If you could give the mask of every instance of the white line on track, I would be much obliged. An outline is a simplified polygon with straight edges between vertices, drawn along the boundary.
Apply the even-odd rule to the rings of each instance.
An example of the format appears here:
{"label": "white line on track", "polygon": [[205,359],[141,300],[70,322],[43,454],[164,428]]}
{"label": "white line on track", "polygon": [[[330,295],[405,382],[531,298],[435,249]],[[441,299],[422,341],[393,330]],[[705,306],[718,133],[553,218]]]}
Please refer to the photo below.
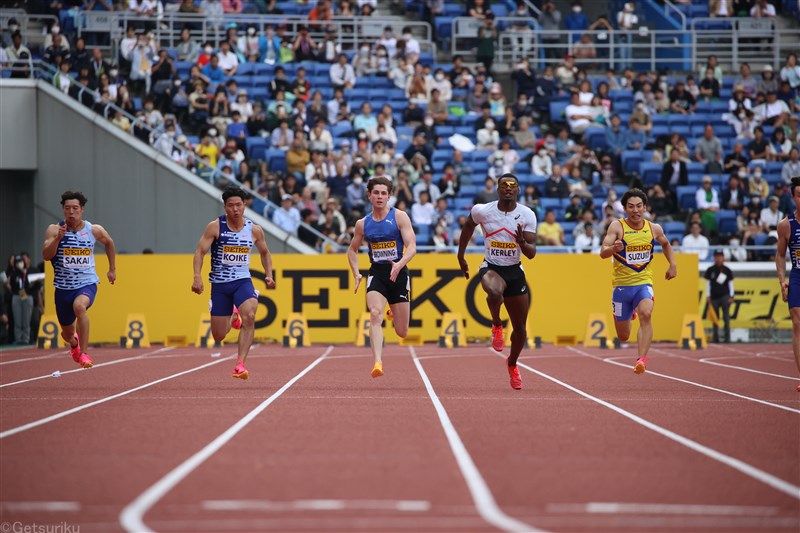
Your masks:
{"label": "white line on track", "polygon": [[14,364],[19,363],[45,359],[53,358],[65,355],[68,355],[68,352],[58,352],[45,355],[31,357],[0,362],[0,365]]}
{"label": "white line on track", "polygon": [[[720,452],[667,429],[608,402],[594,396],[558,379],[519,362],[518,366],[572,391],[623,416],[636,423],[709,458],[724,464],[741,473],[770,487],[794,498],[800,500],[800,486],[790,483],[740,460]],[[506,357],[498,352],[493,352],[502,357]]]}
{"label": "white line on track", "polygon": [[81,508],[80,503],[67,501],[22,501],[18,502],[0,502],[0,509],[12,512],[77,512]]}
{"label": "white line on track", "polygon": [[468,487],[477,511],[485,521],[501,530],[509,532],[540,532],[544,531],[515,519],[505,514],[496,502],[489,488],[471,457],[436,393],[412,345],[409,349],[415,365],[422,379],[436,411],[454,456]]}
{"label": "white line on track", "polygon": [[776,507],[756,506],[714,505],[654,503],[597,502],[590,502],[586,503],[569,503],[549,504],[546,508],[548,512],[555,513],[620,514],[678,515],[729,516],[774,516],[780,513],[780,508]]}
{"label": "white line on track", "polygon": [[[61,376],[68,374],[90,370],[119,363],[137,360],[159,353],[174,349],[174,347],[164,347],[144,354],[132,357],[124,358],[96,364],[90,369],[79,368],[70,370],[60,371]],[[53,377],[51,373],[46,375],[38,376],[0,385],[0,389],[3,388],[39,380]]]}
{"label": "white line on track", "polygon": [[704,358],[699,360],[699,362],[706,364],[728,368],[734,369],[766,376],[797,381],[798,377],[772,373],[748,368],[735,365],[731,365],[718,362],[712,359],[723,359],[721,358]]}
{"label": "white line on track", "polygon": [[293,385],[314,368],[328,356],[334,347],[330,346],[321,355],[269,397],[230,427],[202,449],[183,462],[147,489],[123,509],[119,517],[120,523],[125,530],[131,533],[154,533],[144,522],[143,519],[148,510],[203,463],[218,451]]}
{"label": "white line on track", "polygon": [[0,433],[0,440],[7,437],[17,434],[65,417],[84,410],[107,402],[132,393],[187,374],[215,365],[232,358],[233,356],[228,357],[214,361],[147,383],[137,387],[72,408],[18,427],[7,430]]}
{"label": "white line on track", "polygon": [[[759,399],[743,395],[730,391],[713,387],[692,381],[664,374],[650,370],[648,370],[646,375],[651,375],[679,382],[731,396],[741,399],[787,411],[798,414],[800,414],[800,410]],[[621,363],[615,360],[623,357],[611,357],[603,358],[592,355],[582,350],[570,346],[567,348],[576,353],[611,364],[628,369],[632,368],[628,364]]]}
{"label": "white line on track", "polygon": [[352,500],[330,499],[308,499],[306,500],[278,501],[262,500],[207,500],[202,502],[202,508],[209,511],[308,511],[364,510],[385,510],[405,512],[423,512],[431,510],[431,502],[424,500]]}

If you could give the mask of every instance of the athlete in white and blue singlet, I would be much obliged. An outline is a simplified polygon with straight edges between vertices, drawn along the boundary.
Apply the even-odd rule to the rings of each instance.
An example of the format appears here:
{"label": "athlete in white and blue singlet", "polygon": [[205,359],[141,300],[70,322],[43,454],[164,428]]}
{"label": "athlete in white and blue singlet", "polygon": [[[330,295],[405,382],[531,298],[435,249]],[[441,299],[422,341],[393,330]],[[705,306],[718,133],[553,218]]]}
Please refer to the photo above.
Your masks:
{"label": "athlete in white and blue singlet", "polygon": [[[795,211],[779,222],[777,229],[778,233],[778,238],[776,260],[776,267],[781,288],[783,300],[788,303],[793,328],[792,345],[796,364],[800,372],[800,219],[800,177],[792,177],[790,184],[791,196],[795,206]],[[786,276],[785,260],[788,247],[792,266],[788,282]],[[800,384],[796,389],[800,393]]]}
{"label": "athlete in white and blue singlet", "polygon": [[[42,253],[44,260],[51,261],[54,269],[55,309],[61,329],[61,336],[70,346],[70,353],[74,361],[85,368],[90,368],[94,362],[85,352],[89,344],[89,318],[87,312],[95,300],[99,279],[95,270],[94,249],[95,243],[99,241],[105,248],[109,264],[107,275],[109,282],[113,285],[116,279],[114,243],[107,231],[101,226],[82,219],[87,199],[80,191],[67,191],[61,195],[61,204],[63,208],[64,220],[47,228]],[[77,320],[77,333],[75,325]]]}
{"label": "athlete in white and blue singlet", "polygon": [[410,313],[410,301],[409,297],[410,283],[407,265],[416,253],[416,240],[409,216],[404,212],[387,206],[393,187],[391,181],[385,177],[381,176],[370,179],[367,186],[369,200],[372,206],[372,213],[357,222],[348,253],[349,264],[354,277],[356,293],[362,279],[358,266],[358,249],[366,239],[371,264],[367,282],[367,304],[370,314],[370,342],[374,359],[374,366],[371,374],[373,378],[383,376],[382,359],[383,335],[382,326],[384,308],[388,303],[392,312],[394,329],[400,338],[407,336]]}
{"label": "athlete in white and blue singlet", "polygon": [[265,282],[268,289],[274,289],[271,257],[266,243],[263,229],[244,218],[245,202],[248,198],[248,193],[237,187],[227,187],[222,195],[226,214],[210,222],[199,242],[193,260],[194,276],[192,291],[201,295],[204,289],[201,272],[204,255],[211,250],[212,256],[209,280],[211,284],[211,333],[216,342],[222,341],[232,327],[240,330],[238,341],[238,361],[232,375],[237,378],[248,379],[249,374],[244,364],[254,337],[254,320],[258,303],[249,268],[251,251],[253,247],[258,249],[265,274]]}
{"label": "athlete in white and blue singlet", "polygon": [[527,324],[531,297],[521,260],[522,256],[532,260],[536,256],[537,221],[535,213],[529,207],[517,203],[520,188],[518,178],[509,172],[497,179],[498,201],[473,206],[466,223],[462,229],[457,256],[458,261],[465,278],[469,279],[469,267],[463,255],[475,229],[479,223],[484,231],[485,258],[478,272],[482,287],[487,294],[487,301],[492,319],[492,348],[499,352],[504,349],[503,329],[500,317],[500,305],[505,305],[512,327],[510,356],[506,359],[511,388],[518,390],[522,388],[522,380],[516,363],[527,339]]}

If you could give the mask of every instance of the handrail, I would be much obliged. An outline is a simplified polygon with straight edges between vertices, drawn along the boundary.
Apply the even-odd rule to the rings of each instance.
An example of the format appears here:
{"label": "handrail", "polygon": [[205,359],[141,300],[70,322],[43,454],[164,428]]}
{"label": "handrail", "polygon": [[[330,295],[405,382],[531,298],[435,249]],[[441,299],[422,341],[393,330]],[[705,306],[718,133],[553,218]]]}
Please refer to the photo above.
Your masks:
{"label": "handrail", "polygon": [[665,16],[670,17],[670,11],[674,11],[678,16],[681,22],[681,29],[687,29],[687,20],[686,16],[674,3],[669,0],[664,0],[664,12]]}
{"label": "handrail", "polygon": [[[138,124],[149,132],[150,140],[160,142],[164,133],[162,128],[153,128],[143,120],[130,114],[112,102],[106,102],[103,109],[103,115],[107,120],[110,110],[122,113],[131,123],[130,135],[133,136],[134,126]],[[281,208],[256,191],[239,182],[234,176],[224,176],[219,169],[214,168],[211,175],[213,184],[215,180],[224,179],[234,183],[249,193],[252,197],[265,203],[266,208],[263,214],[265,218],[270,219],[266,213]],[[35,61],[28,59],[28,67],[32,78],[44,79],[51,83],[57,72],[53,66],[40,60]],[[301,222],[300,224],[324,241],[323,249],[328,247],[336,251],[342,251],[343,247],[311,226]],[[65,75],[75,87],[79,87],[77,98],[80,102],[82,94],[88,92],[95,94],[95,91],[82,86],[70,75]],[[172,139],[168,139],[169,143],[184,156],[196,154],[187,150]],[[16,64],[8,68],[0,70],[10,70],[13,72],[16,68]],[[156,147],[150,144],[151,148],[156,151]]]}

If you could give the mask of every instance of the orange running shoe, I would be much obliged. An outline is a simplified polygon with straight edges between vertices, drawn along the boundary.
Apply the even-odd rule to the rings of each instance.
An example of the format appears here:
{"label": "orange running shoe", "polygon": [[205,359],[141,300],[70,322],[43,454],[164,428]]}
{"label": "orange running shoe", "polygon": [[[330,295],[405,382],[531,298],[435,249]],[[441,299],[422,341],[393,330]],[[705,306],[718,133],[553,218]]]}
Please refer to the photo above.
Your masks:
{"label": "orange running shoe", "polygon": [[516,365],[508,366],[508,358],[507,361],[507,365],[508,371],[510,378],[510,384],[512,389],[518,390],[522,389],[522,382],[520,373]]}
{"label": "orange running shoe", "polygon": [[384,375],[384,373],[382,367],[382,362],[376,362],[371,372],[371,376],[374,378],[380,377]]}
{"label": "orange running shoe", "polygon": [[641,374],[645,372],[646,371],[646,367],[645,362],[650,359],[646,357],[641,358],[637,359],[636,363],[634,367],[634,373],[637,374]]}
{"label": "orange running shoe", "polygon": [[238,363],[234,369],[232,375],[232,377],[241,379],[246,381],[249,377],[249,373],[241,360],[238,360]]}
{"label": "orange running shoe", "polygon": [[493,349],[499,352],[504,349],[504,344],[503,329],[502,325],[492,325],[492,342],[491,344]]}
{"label": "orange running shoe", "polygon": [[387,320],[392,321],[393,319],[393,313],[391,307],[388,307],[386,312],[386,316]]}
{"label": "orange running shoe", "polygon": [[79,356],[79,358],[77,362],[84,368],[91,368],[93,365],[93,361],[87,354],[83,353]]}
{"label": "orange running shoe", "polygon": [[241,329],[242,325],[242,322],[241,317],[238,311],[238,309],[234,304],[233,311],[233,316],[235,317],[231,323],[232,328],[237,330]]}
{"label": "orange running shoe", "polygon": [[798,393],[799,391],[800,393],[800,385],[798,385],[796,389]]}
{"label": "orange running shoe", "polygon": [[70,354],[75,362],[80,364],[81,352],[80,343],[79,338],[76,332],[73,337],[76,341],[76,345],[74,348],[70,347]]}

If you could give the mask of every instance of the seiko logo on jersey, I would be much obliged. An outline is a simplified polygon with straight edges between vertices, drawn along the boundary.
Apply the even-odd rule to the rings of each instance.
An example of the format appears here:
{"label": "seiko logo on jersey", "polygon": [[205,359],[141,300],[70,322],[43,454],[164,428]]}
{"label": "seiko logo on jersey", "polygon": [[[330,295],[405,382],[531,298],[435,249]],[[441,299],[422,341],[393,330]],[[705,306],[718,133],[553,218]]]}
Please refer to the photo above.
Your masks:
{"label": "seiko logo on jersey", "polygon": [[244,265],[248,264],[250,251],[250,248],[245,246],[222,246],[222,252],[223,256],[222,259],[224,264],[233,265]]}
{"label": "seiko logo on jersey", "polygon": [[495,257],[512,257],[516,256],[518,246],[516,242],[510,242],[496,241],[490,240],[489,255]]}
{"label": "seiko logo on jersey", "polygon": [[394,260],[398,258],[398,251],[396,242],[392,241],[388,241],[386,242],[380,242],[370,243],[370,249],[372,253],[373,260]]}
{"label": "seiko logo on jersey", "polygon": [[651,253],[653,248],[652,244],[645,244],[641,245],[628,245],[625,250],[626,254],[626,259],[629,264],[640,264],[648,262],[651,257]]}

